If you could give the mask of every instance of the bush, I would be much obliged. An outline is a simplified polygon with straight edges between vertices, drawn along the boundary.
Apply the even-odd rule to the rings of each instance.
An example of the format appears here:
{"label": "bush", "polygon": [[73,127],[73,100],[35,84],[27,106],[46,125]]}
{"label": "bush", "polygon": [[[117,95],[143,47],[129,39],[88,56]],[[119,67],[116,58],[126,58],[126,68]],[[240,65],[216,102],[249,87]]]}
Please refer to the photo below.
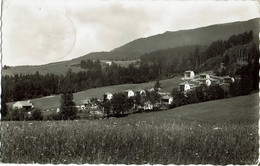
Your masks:
{"label": "bush", "polygon": [[43,120],[43,117],[41,111],[37,109],[34,109],[32,112],[31,116],[32,120]]}
{"label": "bush", "polygon": [[16,109],[11,109],[10,112],[8,120],[9,118],[9,120],[18,121],[22,121],[27,119],[26,115],[27,113],[25,109],[18,109],[14,108]]}

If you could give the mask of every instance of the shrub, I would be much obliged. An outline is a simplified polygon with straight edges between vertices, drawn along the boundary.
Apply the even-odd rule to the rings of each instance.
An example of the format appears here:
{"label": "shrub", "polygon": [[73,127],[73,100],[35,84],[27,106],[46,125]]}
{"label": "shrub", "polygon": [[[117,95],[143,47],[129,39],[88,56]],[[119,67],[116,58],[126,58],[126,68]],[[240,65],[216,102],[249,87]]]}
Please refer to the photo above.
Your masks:
{"label": "shrub", "polygon": [[32,117],[32,120],[43,120],[43,117],[41,111],[37,109],[34,109],[32,112],[31,117],[32,115],[31,119]]}
{"label": "shrub", "polygon": [[28,117],[26,117],[27,112],[26,111],[25,109],[20,109],[14,108],[16,109],[12,109],[10,110],[9,119],[15,121],[22,121],[28,119]]}

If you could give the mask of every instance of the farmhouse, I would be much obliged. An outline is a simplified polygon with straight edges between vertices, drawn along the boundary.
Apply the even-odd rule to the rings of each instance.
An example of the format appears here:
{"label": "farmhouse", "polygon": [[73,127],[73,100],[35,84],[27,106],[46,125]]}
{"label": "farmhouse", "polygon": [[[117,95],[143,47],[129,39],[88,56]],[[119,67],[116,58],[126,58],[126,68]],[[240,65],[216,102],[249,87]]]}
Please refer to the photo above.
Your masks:
{"label": "farmhouse", "polygon": [[168,92],[163,92],[162,91],[158,92],[159,95],[166,96],[171,94]]}
{"label": "farmhouse", "polygon": [[58,114],[60,112],[60,108],[57,108],[56,111]]}
{"label": "farmhouse", "polygon": [[227,76],[223,78],[223,83],[232,83],[236,80],[232,77]]}
{"label": "farmhouse", "polygon": [[199,79],[199,84],[202,85],[210,86],[211,84],[211,80],[207,79],[201,79],[200,81]]}
{"label": "farmhouse", "polygon": [[88,99],[83,99],[85,100],[81,100],[80,110],[81,109],[85,109],[89,106],[91,105],[91,101]]}
{"label": "farmhouse", "polygon": [[134,91],[130,90],[126,90],[123,92],[127,95],[128,99],[129,97],[133,97],[135,95]]}
{"label": "farmhouse", "polygon": [[200,79],[210,79],[210,76],[207,74],[200,74]]}
{"label": "farmhouse", "polygon": [[17,108],[16,109],[26,108],[25,109],[33,108],[33,104],[29,101],[19,101],[15,103],[14,103],[12,107],[13,109]]}
{"label": "farmhouse", "polygon": [[140,94],[142,96],[146,96],[146,94],[145,90],[139,89],[141,90],[137,90],[136,93],[136,94]]}
{"label": "farmhouse", "polygon": [[189,83],[188,82],[184,82],[180,84],[179,85],[180,91],[184,92],[190,90],[191,88]]}
{"label": "farmhouse", "polygon": [[169,96],[163,96],[161,100],[162,102],[162,104],[167,104],[168,105],[172,104],[173,100],[173,97]]}
{"label": "farmhouse", "polygon": [[113,98],[113,94],[109,92],[108,92],[104,94],[104,100],[111,100]]}
{"label": "farmhouse", "polygon": [[193,79],[195,75],[196,74],[192,71],[188,70],[189,71],[185,71],[184,76],[185,79]]}
{"label": "farmhouse", "polygon": [[111,61],[107,61],[106,64],[107,65],[111,66],[112,64],[112,62]]}

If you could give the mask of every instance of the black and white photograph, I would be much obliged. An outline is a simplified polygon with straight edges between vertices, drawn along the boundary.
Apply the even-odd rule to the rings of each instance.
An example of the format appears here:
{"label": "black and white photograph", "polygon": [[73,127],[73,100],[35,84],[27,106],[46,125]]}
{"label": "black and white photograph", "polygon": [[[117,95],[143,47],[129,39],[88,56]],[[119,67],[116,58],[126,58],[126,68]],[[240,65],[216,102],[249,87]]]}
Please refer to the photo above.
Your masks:
{"label": "black and white photograph", "polygon": [[1,0],[1,135],[0,164],[85,164],[162,165],[259,165],[259,137],[259,41],[260,1],[204,1],[192,0],[188,1],[166,0]]}

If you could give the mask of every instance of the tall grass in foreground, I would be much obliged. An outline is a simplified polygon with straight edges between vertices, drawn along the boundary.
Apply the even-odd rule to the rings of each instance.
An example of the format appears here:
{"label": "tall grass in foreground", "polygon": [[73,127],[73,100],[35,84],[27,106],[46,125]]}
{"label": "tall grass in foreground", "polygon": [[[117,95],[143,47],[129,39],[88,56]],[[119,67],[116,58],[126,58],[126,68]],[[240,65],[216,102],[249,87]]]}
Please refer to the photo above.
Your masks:
{"label": "tall grass in foreground", "polygon": [[106,120],[102,121],[62,121],[40,122],[2,122],[2,158],[5,163],[80,163],[129,164],[194,164],[254,164],[258,156],[258,140],[257,125],[233,125],[229,124],[215,125],[210,125],[194,123],[188,125],[172,123],[155,123],[152,121],[146,122],[146,121],[117,124],[116,120]]}

